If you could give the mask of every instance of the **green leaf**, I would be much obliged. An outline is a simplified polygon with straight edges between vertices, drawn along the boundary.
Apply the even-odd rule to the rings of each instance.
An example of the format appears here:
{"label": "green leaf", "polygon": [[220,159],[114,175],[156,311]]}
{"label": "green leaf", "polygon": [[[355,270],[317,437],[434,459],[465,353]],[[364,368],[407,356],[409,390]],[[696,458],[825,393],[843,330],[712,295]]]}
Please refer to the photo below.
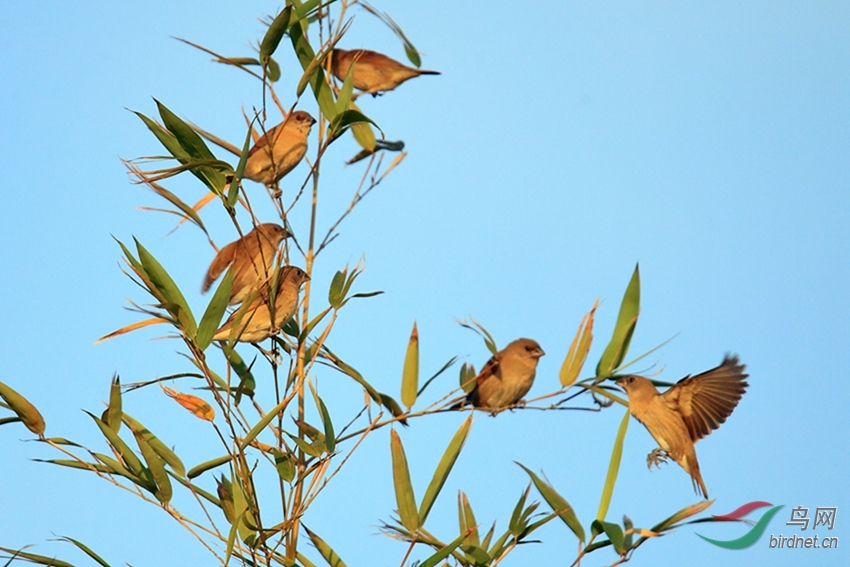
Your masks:
{"label": "green leaf", "polygon": [[240,184],[243,178],[249,152],[253,142],[252,131],[255,118],[249,125],[248,129],[241,153],[233,178],[230,183],[226,197],[226,204],[232,210],[235,206],[238,200]]}
{"label": "green leaf", "polygon": [[196,477],[209,470],[230,462],[233,458],[229,455],[223,455],[223,456],[201,463],[189,470],[186,476],[191,479]]}
{"label": "green leaf", "polygon": [[464,421],[451,440],[439,462],[437,467],[427,488],[418,512],[421,524],[424,524],[429,512],[446,481],[464,445],[470,429],[472,421],[472,415]]}
{"label": "green leaf", "polygon": [[[181,148],[182,152],[171,152],[181,163],[188,164],[196,160],[215,160],[215,157],[195,130],[158,101],[154,99],[164,124]],[[192,169],[192,173],[208,186],[213,191],[220,194],[226,182],[224,174],[212,167],[206,166],[201,166]],[[165,146],[171,151],[171,147]]]}
{"label": "green leaf", "polygon": [[215,292],[202,317],[195,340],[196,346],[202,351],[206,349],[211,343],[214,335],[220,324],[229,302],[233,279],[233,265],[231,265]]}
{"label": "green leaf", "polygon": [[10,387],[2,382],[0,382],[0,397],[2,397],[11,409],[31,432],[41,437],[46,429],[45,421],[39,411],[26,398]]}
{"label": "green leaf", "polygon": [[415,498],[409,472],[407,460],[401,440],[397,432],[393,429],[390,433],[393,476],[393,480],[399,517],[403,526],[411,532],[415,532],[420,527],[420,520],[415,502]]}
{"label": "green leaf", "polygon": [[109,564],[98,555],[90,548],[81,542],[75,539],[65,536],[61,536],[57,539],[60,541],[65,541],[73,544],[74,545],[99,564],[104,567],[110,567]]}
{"label": "green leaf", "polygon": [[402,402],[409,410],[415,403],[417,397],[419,374],[419,336],[416,322],[414,321],[413,328],[410,337],[405,357],[403,368],[401,395]]}
{"label": "green leaf", "polygon": [[[54,567],[76,567],[72,564],[58,559],[54,557],[49,557],[3,547],[0,547],[0,551],[10,554],[14,559],[24,559],[33,563]],[[10,558],[10,562],[5,565],[7,565],[12,562]]]}
{"label": "green leaf", "polygon": [[335,435],[331,417],[324,402],[319,396],[311,382],[310,387],[312,393],[322,421],[324,430],[325,444],[328,453],[333,453],[335,449]]}
{"label": "green leaf", "polygon": [[[465,493],[459,491],[458,498],[458,508],[459,528],[462,533],[468,534],[464,541],[464,552],[469,553],[468,549],[473,548],[480,548],[480,542],[478,530],[478,523],[476,519],[471,506]],[[489,556],[484,560],[489,562]]]}
{"label": "green leaf", "polygon": [[559,381],[563,387],[568,387],[575,383],[580,373],[590,348],[593,338],[592,333],[594,321],[594,317],[597,305],[594,305],[590,312],[583,317],[578,329],[559,372]]}
{"label": "green leaf", "polygon": [[119,455],[124,463],[132,474],[137,478],[141,486],[151,492],[155,492],[156,488],[153,478],[138,457],[126,443],[104,422],[99,418],[89,412],[85,412],[93,419],[109,443]]}
{"label": "green leaf", "polygon": [[614,332],[611,340],[605,349],[596,369],[597,377],[607,377],[612,375],[622,362],[626,354],[638,319],[640,299],[640,289],[639,266],[636,266],[623,298]]}
{"label": "green leaf", "polygon": [[341,305],[344,299],[343,290],[343,286],[345,282],[347,269],[344,271],[337,271],[332,279],[329,290],[328,300],[331,307],[338,309]]}
{"label": "green leaf", "polygon": [[583,543],[585,542],[585,532],[573,509],[567,501],[552,487],[545,482],[529,469],[520,463],[516,463],[527,472],[536,488],[552,509],[573,532],[579,540]]}
{"label": "green leaf", "polygon": [[173,494],[172,486],[165,468],[165,463],[152,448],[141,433],[133,432],[141,453],[147,465],[153,479],[156,484],[155,496],[161,503],[166,504],[169,502]]}
{"label": "green leaf", "polygon": [[471,363],[464,363],[461,368],[459,375],[460,385],[463,391],[468,394],[470,392],[475,389],[477,376],[475,368]]}
{"label": "green leaf", "polygon": [[260,45],[259,56],[261,62],[267,62],[276,50],[283,36],[286,32],[290,24],[292,6],[288,5],[277,15],[270,25]]}
{"label": "green leaf", "polygon": [[628,428],[630,413],[627,409],[622,419],[614,444],[607,474],[597,515],[597,519],[601,521],[605,519],[610,503],[617,478],[622,454],[625,435]]}
{"label": "green leaf", "polygon": [[122,402],[120,381],[119,376],[114,374],[110,389],[109,404],[107,408],[105,421],[115,433],[119,432],[122,420]]}
{"label": "green leaf", "polygon": [[624,553],[624,534],[622,528],[617,524],[609,522],[597,520],[592,521],[592,530],[597,533],[605,533],[617,553],[621,555]]}
{"label": "green leaf", "polygon": [[377,124],[367,116],[358,110],[345,110],[335,117],[331,123],[329,129],[329,139],[334,140],[343,134],[347,128],[359,123],[367,123],[377,127]]}
{"label": "green leaf", "polygon": [[359,372],[337,357],[330,349],[325,346],[322,347],[326,354],[326,355],[333,365],[360,384],[367,392],[372,400],[381,405],[383,401],[381,394],[370,385],[362,376]]}
{"label": "green leaf", "polygon": [[332,567],[346,567],[346,565],[334,550],[321,538],[302,524],[302,526],[313,544],[327,563]]}
{"label": "green leaf", "polygon": [[[329,85],[325,79],[323,70],[319,67],[316,72],[311,74],[310,83],[314,95],[321,111],[328,120],[333,120],[337,115],[334,97]],[[289,33],[295,52],[303,69],[306,71],[315,58],[315,53],[304,35],[304,31],[300,21],[290,26]]]}
{"label": "green leaf", "polygon": [[419,567],[435,567],[455,551],[463,542],[467,534],[461,534],[456,539],[442,547],[436,553],[429,557],[419,564]]}
{"label": "green leaf", "polygon": [[160,264],[135,238],[137,250],[142,267],[159,294],[165,302],[164,308],[171,314],[178,323],[181,330],[185,332],[190,338],[194,338],[197,331],[197,325],[184,297],[172,279]]}
{"label": "green leaf", "polygon": [[140,434],[157,455],[167,463],[178,476],[185,476],[185,468],[180,458],[164,443],[147,428],[128,414],[123,414],[123,420],[135,434]]}

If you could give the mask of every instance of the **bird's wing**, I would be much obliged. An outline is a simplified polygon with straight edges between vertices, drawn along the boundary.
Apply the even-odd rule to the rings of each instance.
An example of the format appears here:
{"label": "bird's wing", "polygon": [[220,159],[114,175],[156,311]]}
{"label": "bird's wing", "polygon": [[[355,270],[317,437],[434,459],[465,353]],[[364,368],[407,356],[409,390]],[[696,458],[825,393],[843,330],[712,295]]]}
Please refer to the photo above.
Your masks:
{"label": "bird's wing", "polygon": [[264,148],[268,145],[270,140],[276,140],[278,133],[284,126],[286,122],[283,122],[266,131],[266,132],[262,137],[258,139],[254,145],[249,151],[248,156],[251,156]]}
{"label": "bird's wing", "polygon": [[694,376],[687,376],[661,395],[662,402],[680,413],[687,427],[691,440],[695,442],[704,437],[721,425],[734,410],[748,385],[745,379],[748,375],[744,372],[745,366],[739,362],[738,357],[726,355],[720,366]]}
{"label": "bird's wing", "polygon": [[233,260],[237,248],[238,240],[228,244],[219,251],[212,262],[208,270],[203,284],[202,291],[207,292],[211,285],[227,268]]}
{"label": "bird's wing", "polygon": [[479,386],[493,377],[500,379],[499,372],[500,357],[499,353],[495,353],[482,368],[481,372],[476,376],[476,385]]}

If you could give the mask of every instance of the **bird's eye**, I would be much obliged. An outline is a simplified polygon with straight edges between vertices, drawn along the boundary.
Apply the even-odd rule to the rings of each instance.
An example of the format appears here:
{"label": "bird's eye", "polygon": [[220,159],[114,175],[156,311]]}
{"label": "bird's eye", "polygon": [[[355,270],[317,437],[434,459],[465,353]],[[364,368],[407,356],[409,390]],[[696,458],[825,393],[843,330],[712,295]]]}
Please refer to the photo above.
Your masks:
{"label": "bird's eye", "polygon": [[634,377],[629,377],[628,379],[628,383],[630,383],[630,384],[634,382]]}

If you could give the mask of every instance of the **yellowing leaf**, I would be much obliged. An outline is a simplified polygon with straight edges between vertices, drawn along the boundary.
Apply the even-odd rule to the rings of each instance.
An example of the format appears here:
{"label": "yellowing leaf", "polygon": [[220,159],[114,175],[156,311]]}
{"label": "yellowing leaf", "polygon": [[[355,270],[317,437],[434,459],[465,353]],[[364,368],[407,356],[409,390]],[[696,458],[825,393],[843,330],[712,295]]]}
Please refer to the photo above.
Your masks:
{"label": "yellowing leaf", "polygon": [[201,398],[190,394],[184,394],[163,386],[163,391],[170,397],[197,417],[204,420],[211,421],[215,418],[215,413],[213,408],[205,401]]}
{"label": "yellowing leaf", "polygon": [[598,299],[589,313],[585,314],[578,328],[567,355],[562,365],[559,376],[560,382],[563,387],[568,387],[575,383],[580,373],[590,348],[593,336],[592,334],[595,312],[599,304]]}

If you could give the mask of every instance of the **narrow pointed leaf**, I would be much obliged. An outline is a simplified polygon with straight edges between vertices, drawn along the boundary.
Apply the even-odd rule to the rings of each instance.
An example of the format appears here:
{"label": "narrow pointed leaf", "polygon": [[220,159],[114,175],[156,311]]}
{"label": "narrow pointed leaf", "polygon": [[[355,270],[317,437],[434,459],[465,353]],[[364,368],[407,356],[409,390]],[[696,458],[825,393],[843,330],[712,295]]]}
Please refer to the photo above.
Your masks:
{"label": "narrow pointed leaf", "polygon": [[596,373],[598,377],[607,377],[612,375],[622,362],[626,354],[638,319],[640,299],[640,288],[639,267],[636,266],[623,298],[614,332],[611,340],[606,347],[598,364]]}
{"label": "narrow pointed leaf", "polygon": [[288,5],[277,15],[270,25],[260,45],[259,56],[261,62],[267,62],[270,57],[274,54],[282,38],[289,27],[291,18],[292,6]]}
{"label": "narrow pointed leaf", "polygon": [[592,341],[592,334],[594,319],[594,315],[598,304],[595,304],[589,313],[585,314],[581,322],[560,370],[559,377],[560,382],[563,387],[568,387],[575,383],[580,373],[590,348]]}
{"label": "narrow pointed leaf", "polygon": [[303,526],[311,541],[325,561],[332,567],[346,567],[346,565],[334,550],[320,537],[305,526]]}
{"label": "narrow pointed leaf", "polygon": [[606,517],[618,475],[619,468],[623,449],[625,435],[628,428],[630,415],[628,408],[621,421],[613,448],[608,470],[597,515],[598,520],[603,521]]}
{"label": "narrow pointed leaf", "polygon": [[406,352],[403,369],[401,396],[402,403],[409,409],[415,404],[418,389],[419,371],[419,336],[416,322],[414,321],[413,327]]}
{"label": "narrow pointed leaf", "polygon": [[21,420],[28,430],[37,435],[42,436],[46,428],[44,419],[38,410],[27,399],[12,388],[0,381],[0,395],[10,408]]}
{"label": "narrow pointed leaf", "polygon": [[136,240],[137,251],[144,270],[151,282],[164,299],[166,303],[166,310],[180,323],[181,329],[191,338],[195,337],[197,330],[196,322],[183,295],[170,276],[153,256]]}
{"label": "narrow pointed leaf", "polygon": [[220,457],[198,464],[187,472],[186,476],[191,479],[196,477],[207,471],[227,463],[233,459],[230,455],[225,455]]}
{"label": "narrow pointed leaf", "polygon": [[208,421],[213,421],[215,417],[214,409],[204,400],[194,395],[181,393],[166,387],[162,387],[164,393],[176,401],[176,402],[199,418]]}
{"label": "narrow pointed leaf", "polygon": [[161,503],[166,504],[169,502],[173,494],[172,486],[165,468],[165,463],[153,449],[141,433],[133,432],[141,453],[147,465],[153,479],[156,485],[155,496]]}
{"label": "narrow pointed leaf", "polygon": [[446,481],[464,445],[470,429],[472,421],[471,415],[462,424],[451,440],[439,462],[425,493],[418,512],[421,524],[424,524],[427,517],[435,501]]}
{"label": "narrow pointed leaf", "polygon": [[147,428],[128,414],[123,414],[123,420],[134,433],[142,436],[155,453],[167,463],[178,476],[185,476],[185,468],[180,458],[164,443]]}
{"label": "narrow pointed leaf", "polygon": [[465,549],[469,546],[480,547],[480,542],[478,528],[478,523],[476,519],[466,493],[460,492],[458,496],[458,507],[460,531],[468,533],[467,537],[464,542],[464,552],[471,553]]}
{"label": "narrow pointed leaf", "polygon": [[310,387],[321,418],[324,430],[325,445],[328,453],[333,453],[335,449],[335,435],[331,417],[323,400],[321,399],[311,383]]}
{"label": "narrow pointed leaf", "polygon": [[573,509],[567,501],[552,487],[545,482],[529,469],[520,463],[516,463],[527,472],[536,488],[552,509],[573,532],[579,540],[583,543],[585,542],[585,532]]}
{"label": "narrow pointed leaf", "polygon": [[337,271],[332,279],[332,280],[329,290],[328,300],[331,307],[338,308],[341,306],[344,298],[343,291],[342,292],[346,277],[346,271]]}
{"label": "narrow pointed leaf", "polygon": [[112,381],[110,391],[109,404],[106,413],[106,422],[115,433],[119,432],[122,420],[123,411],[122,410],[122,402],[120,381],[119,376],[115,374]]}
{"label": "narrow pointed leaf", "polygon": [[[72,564],[58,559],[54,557],[49,557],[3,547],[0,547],[0,551],[10,554],[14,558],[24,559],[33,563],[54,567],[76,567]],[[11,558],[10,562],[5,565],[11,564]]]}
{"label": "narrow pointed leaf", "polygon": [[[325,79],[323,71],[320,66],[312,76],[310,80],[311,89],[322,113],[323,113],[328,120],[333,120],[337,114],[335,105],[335,101],[329,85]],[[289,33],[295,52],[303,69],[306,70],[315,58],[315,53],[304,35],[304,31],[300,22],[296,22],[290,26]]]}
{"label": "narrow pointed leaf", "polygon": [[455,551],[463,542],[467,534],[462,533],[462,534],[441,548],[436,553],[429,557],[419,564],[419,567],[435,567],[439,564]]}
{"label": "narrow pointed leaf", "polygon": [[57,539],[61,541],[66,541],[74,545],[99,564],[104,567],[110,567],[109,564],[98,555],[90,548],[81,542],[75,539],[66,536],[62,536]]}
{"label": "narrow pointed leaf", "polygon": [[406,457],[400,437],[395,430],[391,430],[391,450],[394,488],[399,515],[402,525],[411,532],[415,532],[421,524],[417,509]]}
{"label": "narrow pointed leaf", "polygon": [[233,265],[227,271],[206,309],[200,323],[195,340],[196,346],[202,351],[206,349],[210,344],[214,335],[220,324],[229,302],[230,295],[233,279]]}

